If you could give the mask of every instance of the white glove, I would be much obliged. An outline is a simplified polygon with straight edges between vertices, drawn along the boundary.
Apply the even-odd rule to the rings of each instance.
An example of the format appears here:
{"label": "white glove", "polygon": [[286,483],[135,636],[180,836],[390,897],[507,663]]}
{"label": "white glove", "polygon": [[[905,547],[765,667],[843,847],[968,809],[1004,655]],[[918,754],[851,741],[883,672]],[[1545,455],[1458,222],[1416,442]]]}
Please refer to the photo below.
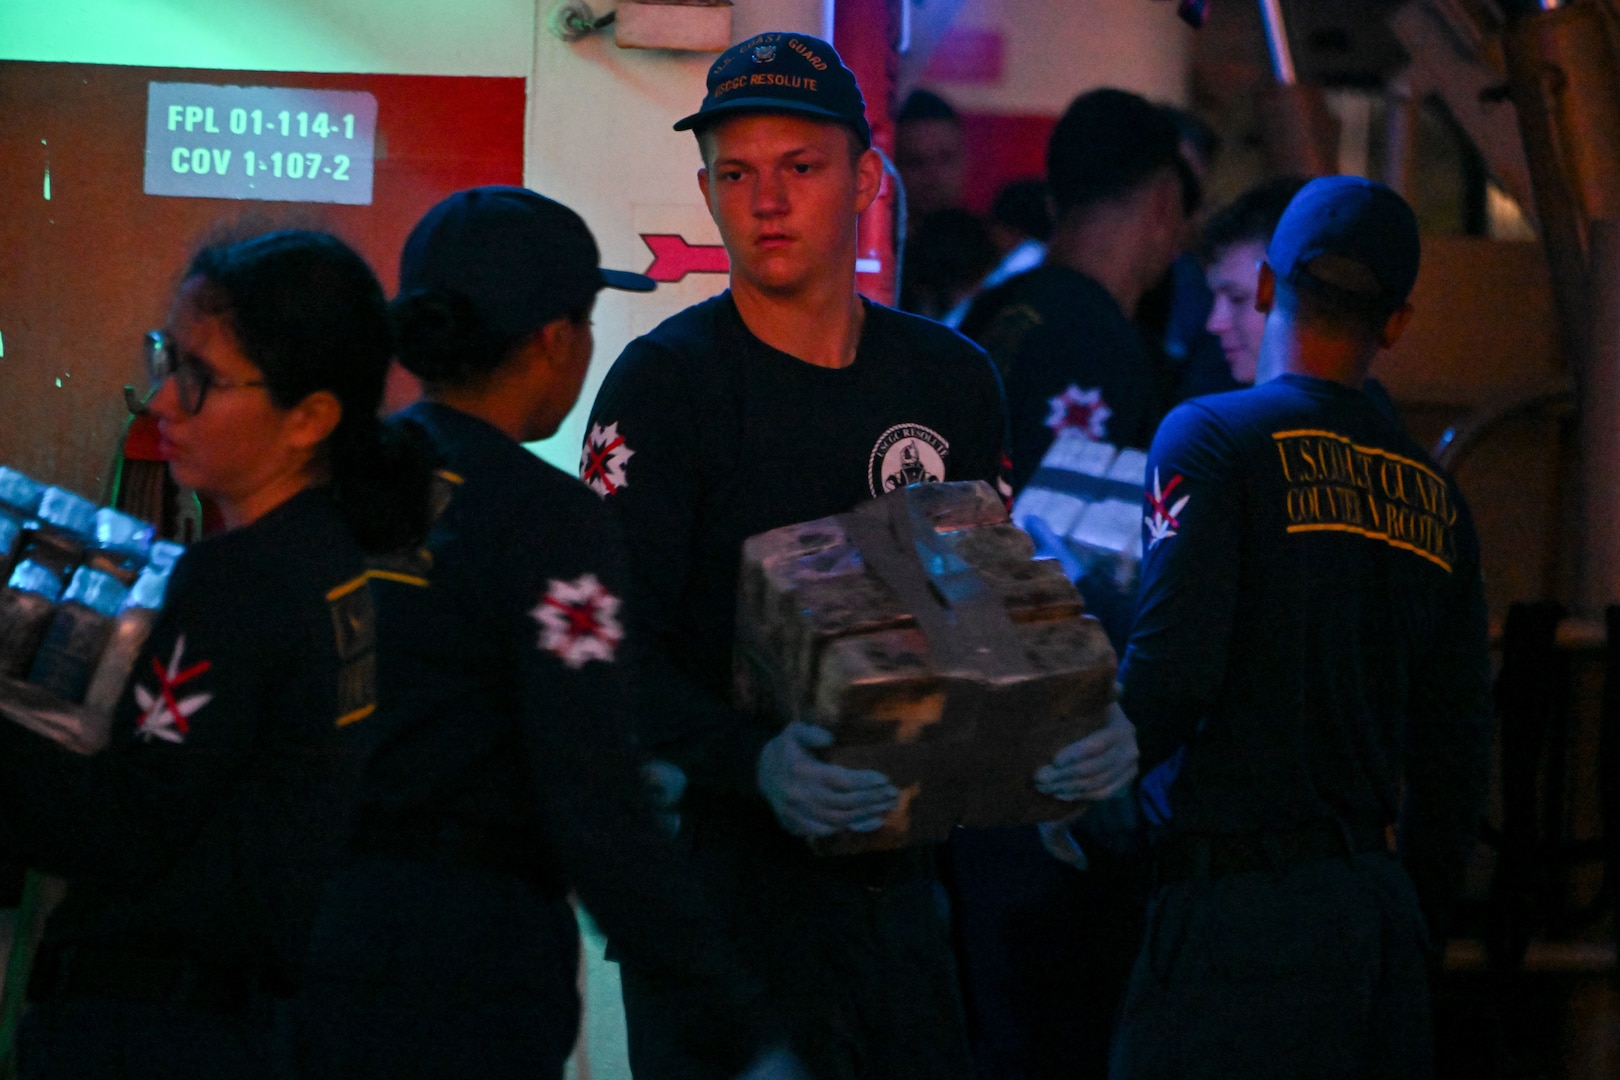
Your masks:
{"label": "white glove", "polygon": [[810,1074],[791,1051],[784,1048],[776,1048],[757,1057],[744,1072],[738,1075],[737,1080],[811,1080]]}
{"label": "white glove", "polygon": [[1116,703],[1109,706],[1107,721],[1102,728],[1058,751],[1051,763],[1038,769],[1034,775],[1035,787],[1042,793],[1067,802],[1102,800],[1120,792],[1136,778],[1139,755],[1134,726]]}
{"label": "white glove", "polygon": [[1042,822],[1037,825],[1038,834],[1046,851],[1059,861],[1080,870],[1086,870],[1089,866],[1089,859],[1073,836],[1069,828],[1072,818],[1056,821]]}
{"label": "white glove", "polygon": [[882,773],[870,770],[854,770],[823,762],[810,752],[830,746],[835,738],[826,729],[795,721],[764,746],[757,763],[757,783],[783,828],[793,835],[809,838],[826,837],[843,830],[870,832],[880,828],[886,815],[898,806],[899,792]]}
{"label": "white glove", "polygon": [[687,778],[679,767],[669,762],[658,759],[651,759],[642,766],[641,777],[647,788],[656,818],[667,833],[673,837],[679,832],[680,822],[679,807],[687,785]]}

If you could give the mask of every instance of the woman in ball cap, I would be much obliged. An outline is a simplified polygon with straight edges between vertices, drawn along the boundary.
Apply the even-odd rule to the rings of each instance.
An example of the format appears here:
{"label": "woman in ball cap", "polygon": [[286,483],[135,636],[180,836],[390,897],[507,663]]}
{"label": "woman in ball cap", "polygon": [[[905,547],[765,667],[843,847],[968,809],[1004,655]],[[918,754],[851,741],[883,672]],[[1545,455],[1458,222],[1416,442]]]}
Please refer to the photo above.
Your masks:
{"label": "woman in ball cap", "polygon": [[379,673],[384,722],[354,829],[353,858],[334,880],[315,937],[300,1013],[302,1070],[313,1077],[560,1077],[578,1028],[578,935],[568,893],[578,895],[619,951],[658,971],[712,985],[724,1007],[693,1007],[684,1028],[695,1050],[722,1075],[737,1075],[767,1040],[755,989],[708,927],[677,851],[658,828],[641,783],[620,704],[629,671],[622,605],[624,572],[618,539],[595,494],[521,446],[554,433],[579,393],[592,352],[591,310],[601,287],[650,291],[646,277],[599,269],[597,247],[585,223],[571,209],[523,188],[485,187],[454,194],[427,213],[404,246],[395,315],[400,361],[423,380],[427,399],[402,415],[429,435],[443,455],[441,510],[422,550],[377,575],[380,638],[388,642]]}

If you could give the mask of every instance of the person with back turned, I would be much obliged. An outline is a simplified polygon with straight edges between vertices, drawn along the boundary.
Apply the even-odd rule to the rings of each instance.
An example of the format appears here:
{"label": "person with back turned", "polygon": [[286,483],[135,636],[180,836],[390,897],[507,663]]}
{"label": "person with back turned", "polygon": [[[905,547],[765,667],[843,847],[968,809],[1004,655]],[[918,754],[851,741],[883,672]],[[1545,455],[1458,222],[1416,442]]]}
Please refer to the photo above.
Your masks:
{"label": "person with back turned", "polygon": [[1485,608],[1475,533],[1458,488],[1362,388],[1372,360],[1404,331],[1420,256],[1413,211],[1389,188],[1353,177],[1313,180],[1289,205],[1270,241],[1255,300],[1267,314],[1257,387],[1185,403],[1166,418],[1149,454],[1141,599],[1121,671],[1122,705],[1140,729],[1146,814],[1154,825],[1156,889],[1114,1048],[1111,1074],[1121,1080],[1164,1077],[1421,1077],[1432,1073],[1426,966],[1443,943],[1445,924],[1473,843],[1488,781],[1491,708]]}
{"label": "person with back turned", "polygon": [[[899,793],[882,773],[840,768],[817,759],[831,733],[802,722],[773,733],[728,706],[740,551],[746,537],[773,528],[836,514],[912,480],[996,480],[1005,418],[995,373],[981,350],[943,326],[866,301],[855,292],[856,219],[878,193],[882,172],[857,84],[829,44],[804,35],[767,32],[729,49],[712,65],[702,109],[675,126],[696,131],[703,167],[697,179],[731,259],[730,291],[679,313],[627,347],[602,384],[583,448],[582,473],[624,525],[630,549],[632,629],[644,632],[656,693],[637,710],[647,748],[685,773],[684,836],[714,889],[722,916],[789,1023],[793,1048],[822,1080],[971,1077],[953,964],[925,850],[822,858],[805,841],[844,830],[872,831],[897,804]],[[679,1049],[677,1002],[702,990],[656,986],[628,956],[622,967],[632,1066],[641,1078],[704,1076]],[[1073,747],[1039,777],[1047,791],[1079,800],[1123,785],[1135,772],[1128,728],[1117,726]]]}
{"label": "person with back turned", "polygon": [[1162,278],[1181,248],[1187,217],[1199,202],[1199,184],[1181,153],[1175,122],[1165,110],[1128,91],[1104,87],[1076,97],[1054,128],[1047,150],[1047,177],[1057,214],[1044,263],[979,296],[961,325],[962,332],[985,347],[1002,373],[1009,407],[1011,476],[1014,491],[1022,489],[1059,433],[1072,430],[1088,438],[1128,447],[1145,447],[1167,409],[1165,387],[1133,320],[1143,295]]}
{"label": "person with back turned", "polygon": [[593,348],[590,314],[602,287],[649,291],[645,277],[599,268],[597,246],[585,223],[571,209],[524,188],[492,186],[457,192],[436,205],[411,232],[400,261],[401,294],[393,304],[400,360],[424,381],[426,399],[402,413],[398,422],[425,435],[443,458],[437,516],[423,543],[373,567],[381,661],[371,763],[361,790],[349,858],[332,879],[316,921],[299,1009],[300,1075],[311,1078],[560,1078],[579,1026],[578,935],[570,892],[652,981],[678,979],[703,991],[681,1003],[681,1046],[721,1076],[737,1075],[758,1058],[757,1078],[797,1076],[785,1055],[769,1053],[773,1030],[759,991],[717,929],[681,853],[657,825],[638,773],[623,691],[634,678],[626,629],[624,556],[614,522],[585,486],[526,451],[521,443],[552,434],[577,399]]}
{"label": "person with back turned", "polygon": [[[1005,380],[1009,409],[1011,482],[1022,491],[1056,440],[1083,439],[1145,449],[1167,409],[1166,382],[1135,321],[1144,294],[1163,278],[1180,248],[1199,191],[1171,113],[1134,93],[1102,87],[1075,97],[1052,131],[1047,148],[1047,179],[1056,215],[1043,263],[979,295],[961,329],[988,350]],[[1089,864],[1084,873],[1054,858],[1037,829],[959,830],[947,845],[953,913],[976,1054],[981,1072],[1010,1080],[1039,1080],[1094,1075],[1105,1069],[1116,1007],[1128,978],[1146,892],[1145,858],[1088,836],[1081,843]],[[1076,580],[1089,615],[1098,618],[1116,649],[1122,649],[1135,599],[1108,574],[1089,573]]]}

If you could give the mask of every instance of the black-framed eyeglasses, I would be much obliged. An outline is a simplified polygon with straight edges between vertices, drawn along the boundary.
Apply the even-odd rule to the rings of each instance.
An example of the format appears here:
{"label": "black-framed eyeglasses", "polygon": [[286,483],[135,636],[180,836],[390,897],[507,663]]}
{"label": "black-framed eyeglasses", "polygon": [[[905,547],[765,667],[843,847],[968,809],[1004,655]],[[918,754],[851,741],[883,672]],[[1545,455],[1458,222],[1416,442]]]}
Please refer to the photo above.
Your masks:
{"label": "black-framed eyeglasses", "polygon": [[264,379],[230,382],[219,380],[210,368],[197,357],[182,350],[165,330],[152,330],[145,336],[145,358],[151,388],[148,397],[155,393],[165,379],[173,377],[180,407],[188,414],[194,415],[200,412],[210,390],[226,390],[255,387],[269,387]]}

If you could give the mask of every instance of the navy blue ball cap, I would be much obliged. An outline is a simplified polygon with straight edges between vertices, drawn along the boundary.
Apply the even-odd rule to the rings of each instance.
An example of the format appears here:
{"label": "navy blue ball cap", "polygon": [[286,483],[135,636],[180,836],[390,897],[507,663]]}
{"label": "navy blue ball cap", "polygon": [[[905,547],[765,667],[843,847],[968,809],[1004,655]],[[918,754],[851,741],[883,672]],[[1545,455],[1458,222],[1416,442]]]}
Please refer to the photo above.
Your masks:
{"label": "navy blue ball cap", "polygon": [[1401,196],[1382,184],[1357,177],[1335,176],[1312,180],[1291,200],[1270,240],[1266,259],[1279,279],[1295,284],[1307,276],[1349,292],[1365,291],[1310,265],[1327,255],[1362,266],[1377,283],[1376,299],[1391,312],[1405,303],[1416,280],[1420,261],[1420,236],[1414,212]]}
{"label": "navy blue ball cap", "polygon": [[486,329],[500,337],[519,338],[555,319],[585,307],[603,287],[642,292],[654,290],[656,283],[643,275],[600,268],[598,248],[585,221],[569,207],[523,187],[486,186],[455,192],[430,209],[412,230],[400,258],[400,293],[440,290],[459,294],[472,303]]}
{"label": "navy blue ball cap", "polygon": [[802,114],[843,124],[854,130],[866,146],[871,145],[871,131],[865,112],[863,95],[855,78],[829,43],[806,34],[766,31],[729,48],[716,59],[707,76],[707,92],[698,111],[674,123],[674,130],[699,129],[732,115],[749,112]]}

